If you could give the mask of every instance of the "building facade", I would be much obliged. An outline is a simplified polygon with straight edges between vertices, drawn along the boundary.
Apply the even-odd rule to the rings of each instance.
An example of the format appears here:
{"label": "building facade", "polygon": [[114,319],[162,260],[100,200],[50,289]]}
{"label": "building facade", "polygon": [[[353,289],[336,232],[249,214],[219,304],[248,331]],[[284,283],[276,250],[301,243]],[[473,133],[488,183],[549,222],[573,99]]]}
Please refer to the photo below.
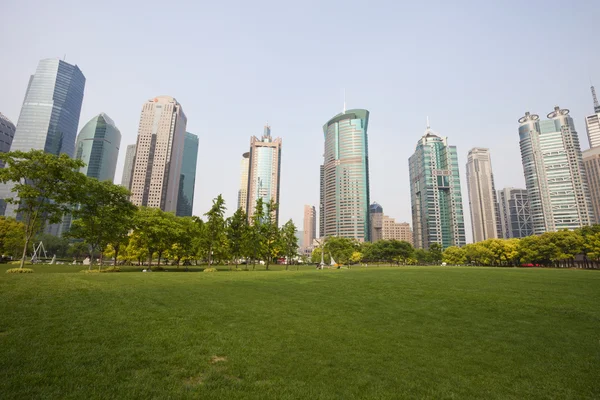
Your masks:
{"label": "building facade", "polygon": [[477,242],[492,238],[497,238],[501,235],[500,228],[496,195],[492,170],[491,159],[489,149],[483,148],[474,148],[468,151],[468,158],[466,166],[466,174],[468,194],[473,235],[473,241]]}
{"label": "building facade", "polygon": [[146,102],[142,109],[136,146],[136,152],[131,185],[131,202],[136,205],[157,208],[169,212],[176,212],[179,192],[181,167],[187,119],[180,104],[171,96],[159,96]]}
{"label": "building facade", "polygon": [[[282,142],[281,138],[272,139],[270,126],[264,126],[264,134],[260,139],[255,136],[251,138],[250,146],[248,188],[247,202],[248,218],[251,219],[254,213],[256,201],[261,197],[265,205],[272,200],[279,205],[280,198],[280,181],[281,159]],[[275,213],[275,218],[278,225],[279,208]]]}
{"label": "building facade", "polygon": [[383,210],[382,206],[375,202],[370,205],[369,209],[370,225],[371,232],[370,237],[371,242],[375,242],[383,239],[383,231],[382,233],[383,225]]}
{"label": "building facade", "polygon": [[428,249],[432,243],[439,243],[444,249],[451,246],[463,246],[466,241],[457,151],[456,146],[449,146],[446,138],[440,137],[428,126],[424,136],[418,142],[414,153],[409,159],[410,188],[413,225],[413,241],[416,248]]}
{"label": "building facade", "polygon": [[530,215],[529,198],[526,189],[505,188],[497,192],[500,223],[502,233],[500,237],[504,239],[515,238],[522,238],[533,234],[531,214]]}
{"label": "building facade", "polygon": [[591,224],[595,221],[588,186],[588,182],[578,136],[568,110],[555,107],[554,111],[548,114],[548,120],[540,120],[538,115],[527,113],[519,121],[519,131],[522,160],[532,219],[533,234],[540,234],[565,229],[574,229]]}
{"label": "building facade", "polygon": [[316,237],[316,207],[309,205],[305,205],[304,208],[303,231],[303,247],[307,247],[312,245],[313,241]]}
{"label": "building facade", "polygon": [[382,240],[392,240],[405,241],[409,243],[413,244],[413,237],[411,229],[409,223],[403,222],[396,222],[395,219],[390,217],[386,215],[383,215],[382,222]]}
{"label": "building facade", "polygon": [[[10,151],[16,128],[14,124],[7,117],[0,113],[0,152],[5,153]],[[0,168],[4,168],[4,162],[0,160]]]}
{"label": "building facade", "polygon": [[351,238],[361,241],[369,241],[371,233],[369,211],[370,200],[368,154],[368,133],[369,111],[362,109],[345,110],[328,121],[323,127],[325,142],[321,181],[321,193],[322,209],[320,218],[323,230],[320,234],[324,237],[334,236]]}
{"label": "building facade", "polygon": [[[85,86],[85,77],[79,68],[64,61],[56,59],[44,59],[39,62],[35,74],[30,77],[11,147],[11,151],[21,151],[40,150],[57,155],[64,153],[74,158],[76,138]],[[13,184],[0,185],[0,198],[4,199],[15,195],[11,191]],[[14,216],[15,205],[6,205],[4,213],[8,216]]]}
{"label": "building facade", "polygon": [[600,103],[598,100],[594,86],[591,87],[594,107],[594,113],[586,117],[586,129],[588,137],[590,148],[600,147]]}
{"label": "building facade", "polygon": [[238,194],[238,202],[237,207],[238,209],[242,208],[246,214],[248,214],[247,203],[248,186],[249,170],[249,162],[250,152],[245,152],[247,153],[243,153],[242,158],[240,164],[240,180]]}
{"label": "building facade", "polygon": [[176,216],[193,216],[193,208],[197,160],[199,144],[198,136],[188,132],[185,133],[184,143],[183,158],[181,164],[179,191],[177,202],[177,207]]}
{"label": "building facade", "polygon": [[77,138],[75,149],[75,158],[83,161],[86,165],[79,170],[88,177],[92,177],[102,181],[109,180],[113,183],[122,135],[112,119],[105,114],[101,113],[90,120],[81,130]]}
{"label": "building facade", "polygon": [[595,89],[593,86],[591,88],[594,106],[594,113],[586,117],[586,129],[590,146],[590,149],[583,152],[583,159],[588,181],[591,201],[594,211],[595,223],[600,223],[600,170],[599,166],[600,150],[600,106]]}
{"label": "building facade", "polygon": [[121,182],[121,186],[122,186],[129,190],[131,189],[131,181],[132,177],[135,158],[136,148],[136,144],[131,144],[127,146]]}

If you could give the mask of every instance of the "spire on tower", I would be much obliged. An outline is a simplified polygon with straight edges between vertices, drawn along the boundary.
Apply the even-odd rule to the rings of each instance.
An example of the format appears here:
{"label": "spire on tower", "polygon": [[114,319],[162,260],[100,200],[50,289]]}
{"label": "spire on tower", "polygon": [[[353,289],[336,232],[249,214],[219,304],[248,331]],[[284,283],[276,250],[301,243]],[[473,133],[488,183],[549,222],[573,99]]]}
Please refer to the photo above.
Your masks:
{"label": "spire on tower", "polygon": [[346,113],[346,91],[344,87],[344,98],[343,113]]}
{"label": "spire on tower", "polygon": [[429,131],[430,127],[430,123],[428,115],[427,117],[427,128]]}
{"label": "spire on tower", "polygon": [[592,95],[594,103],[594,111],[596,112],[600,112],[600,104],[599,102],[596,93],[595,88],[592,84],[591,89]]}

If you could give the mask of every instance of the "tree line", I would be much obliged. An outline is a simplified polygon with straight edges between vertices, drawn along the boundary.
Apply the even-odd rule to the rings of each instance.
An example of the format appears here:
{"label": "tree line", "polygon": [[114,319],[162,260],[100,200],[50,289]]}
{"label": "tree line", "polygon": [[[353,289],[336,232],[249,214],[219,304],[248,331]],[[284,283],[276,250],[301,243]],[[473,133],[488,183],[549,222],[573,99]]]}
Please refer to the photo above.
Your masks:
{"label": "tree line", "polygon": [[[241,208],[229,218],[225,217],[225,202],[221,195],[214,199],[211,209],[201,217],[180,217],[159,209],[135,206],[129,200],[129,191],[108,181],[98,181],[79,172],[84,163],[63,154],[56,156],[37,149],[27,152],[16,151],[0,154],[0,160],[5,161],[5,168],[0,169],[0,183],[10,183],[15,197],[5,199],[6,204],[13,204],[18,218],[0,218],[0,252],[20,258],[20,269],[24,264],[28,254],[32,251],[33,242],[47,240],[64,254],[76,257],[84,255],[91,257],[90,268],[97,258],[111,257],[115,265],[118,261],[151,266],[156,259],[156,267],[169,261],[174,265],[204,262],[211,264],[227,262],[236,265],[244,259],[247,268],[248,260],[255,266],[257,261],[265,263],[266,269],[281,256],[291,261],[297,256],[298,243],[295,224],[290,220],[279,229],[275,216],[278,205],[274,202],[264,203],[262,197],[257,200],[254,212],[250,220]],[[72,221],[63,238],[55,238],[43,233],[47,225],[61,223],[66,215],[70,215]]]}
{"label": "tree line", "polygon": [[600,268],[600,225],[593,225],[570,231],[566,229],[554,232],[547,232],[538,236],[534,235],[519,239],[491,239],[459,247],[448,247],[443,253],[443,261],[451,265],[515,266],[571,267],[592,268]]}

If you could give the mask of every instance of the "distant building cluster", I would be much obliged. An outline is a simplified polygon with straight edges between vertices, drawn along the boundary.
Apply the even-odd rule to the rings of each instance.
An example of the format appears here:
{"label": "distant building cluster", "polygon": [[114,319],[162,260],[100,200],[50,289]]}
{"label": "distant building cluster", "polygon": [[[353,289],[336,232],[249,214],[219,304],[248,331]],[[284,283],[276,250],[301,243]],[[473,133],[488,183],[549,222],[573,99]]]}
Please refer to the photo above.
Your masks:
{"label": "distant building cluster", "polygon": [[[383,207],[370,199],[368,132],[370,113],[364,109],[346,109],[345,104],[342,112],[329,119],[323,126],[323,161],[319,168],[320,193],[318,206],[304,205],[303,231],[298,233],[303,253],[308,255],[328,237],[345,237],[360,241],[399,240],[411,243],[418,248],[427,249],[435,242],[444,248],[467,244],[457,147],[427,126],[408,160],[412,223],[398,222],[383,212]],[[590,149],[582,151],[570,111],[556,106],[543,120],[536,114],[528,112],[518,120],[518,135],[526,188],[495,188],[491,151],[480,146],[468,150],[466,166],[467,196],[474,242],[497,238],[517,238],[564,229],[573,229],[600,222],[600,107],[595,90],[592,85],[593,112],[586,117],[586,128]],[[104,112],[98,113],[77,132],[86,79],[79,67],[57,59],[42,59],[30,79],[16,126],[0,112],[0,152],[37,149],[57,155],[63,153],[84,162],[81,172],[92,178],[113,181],[122,138],[116,123]],[[172,96],[155,96],[142,105],[136,143],[127,144],[121,184],[130,191],[130,201],[135,205],[159,208],[183,216],[192,216],[199,145],[199,137],[187,131],[187,117],[181,104]],[[270,125],[266,124],[261,136],[251,136],[248,150],[241,155],[237,204],[252,221],[257,200],[280,203],[282,138],[272,138]],[[15,207],[3,201],[14,195],[11,184],[1,184],[0,192],[0,215],[15,216]],[[62,223],[47,227],[47,232],[58,235],[70,227],[70,215]],[[279,222],[278,208],[272,216]]]}

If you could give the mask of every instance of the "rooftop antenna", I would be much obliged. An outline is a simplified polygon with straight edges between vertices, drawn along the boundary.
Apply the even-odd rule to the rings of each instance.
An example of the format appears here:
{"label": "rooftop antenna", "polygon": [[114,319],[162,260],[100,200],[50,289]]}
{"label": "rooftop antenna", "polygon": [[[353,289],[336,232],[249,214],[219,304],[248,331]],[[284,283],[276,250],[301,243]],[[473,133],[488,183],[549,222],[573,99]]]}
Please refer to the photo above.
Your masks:
{"label": "rooftop antenna", "polygon": [[346,113],[346,91],[344,87],[344,100],[343,109],[343,113]]}
{"label": "rooftop antenna", "polygon": [[600,112],[600,104],[597,97],[595,89],[595,88],[592,84],[591,89],[594,105],[594,111],[596,112]]}
{"label": "rooftop antenna", "polygon": [[431,129],[430,128],[430,123],[428,115],[427,117],[427,130]]}
{"label": "rooftop antenna", "polygon": [[66,61],[66,54],[65,52],[63,59],[63,61]]}

